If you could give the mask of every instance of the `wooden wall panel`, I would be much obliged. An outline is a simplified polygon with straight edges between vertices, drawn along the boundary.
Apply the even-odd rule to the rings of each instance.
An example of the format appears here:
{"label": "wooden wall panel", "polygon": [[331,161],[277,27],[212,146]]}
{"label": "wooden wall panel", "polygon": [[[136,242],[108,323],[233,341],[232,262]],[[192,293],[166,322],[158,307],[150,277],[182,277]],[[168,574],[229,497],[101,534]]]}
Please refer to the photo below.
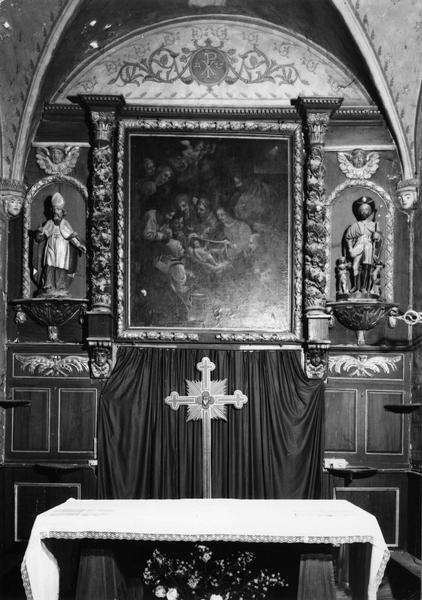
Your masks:
{"label": "wooden wall panel", "polygon": [[398,487],[365,487],[338,487],[334,488],[334,498],[347,500],[374,515],[377,519],[387,544],[396,547],[399,543],[399,521],[400,499],[400,491]]}
{"label": "wooden wall panel", "polygon": [[19,542],[28,540],[36,516],[45,511],[64,502],[71,497],[81,499],[81,485],[78,483],[37,483],[15,483],[14,527],[15,527],[14,541]]}
{"label": "wooden wall panel", "polygon": [[97,389],[66,388],[59,390],[58,435],[58,452],[63,454],[68,453],[92,453],[96,431]]}
{"label": "wooden wall panel", "polygon": [[325,393],[325,450],[329,452],[356,452],[356,440],[357,390],[353,389],[341,389],[331,390],[327,389]]}
{"label": "wooden wall panel", "polygon": [[366,436],[365,445],[367,453],[398,454],[403,454],[403,415],[390,412],[385,410],[384,405],[403,403],[403,393],[399,391],[368,390],[366,398]]}
{"label": "wooden wall panel", "polygon": [[13,391],[13,400],[20,401],[29,401],[31,405],[12,408],[12,429],[11,452],[38,453],[50,452],[50,389],[15,388]]}

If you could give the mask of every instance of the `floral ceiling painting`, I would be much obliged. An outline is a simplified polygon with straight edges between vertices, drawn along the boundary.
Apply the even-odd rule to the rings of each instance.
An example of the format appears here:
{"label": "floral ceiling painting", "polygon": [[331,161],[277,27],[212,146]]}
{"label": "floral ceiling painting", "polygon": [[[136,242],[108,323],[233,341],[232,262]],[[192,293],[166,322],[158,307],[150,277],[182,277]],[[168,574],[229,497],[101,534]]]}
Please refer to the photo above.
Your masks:
{"label": "floral ceiling painting", "polygon": [[181,101],[186,105],[219,101],[229,105],[234,102],[248,104],[289,103],[292,97],[316,95],[345,97],[344,104],[367,105],[372,101],[355,77],[331,55],[302,37],[248,18],[222,19],[183,19],[156,27],[152,30],[144,30],[111,48],[95,60],[72,74],[53,100],[57,102],[68,102],[68,97],[77,94],[90,94],[103,93],[123,95],[128,103],[152,102],[156,104]]}

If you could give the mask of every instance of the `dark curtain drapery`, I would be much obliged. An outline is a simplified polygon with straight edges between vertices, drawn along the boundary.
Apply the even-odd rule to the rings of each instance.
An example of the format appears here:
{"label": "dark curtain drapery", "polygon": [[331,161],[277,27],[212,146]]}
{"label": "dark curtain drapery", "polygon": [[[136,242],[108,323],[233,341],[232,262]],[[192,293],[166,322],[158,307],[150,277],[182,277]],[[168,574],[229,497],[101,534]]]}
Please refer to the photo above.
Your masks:
{"label": "dark curtain drapery", "polygon": [[137,348],[121,347],[118,353],[115,367],[102,394],[99,412],[98,451],[98,494],[100,498],[161,498],[202,497],[202,428],[198,421],[187,422],[186,406],[174,411],[163,401],[174,390],[183,396],[186,392],[186,380],[200,380],[200,374],[195,365],[207,355],[217,365],[211,379],[227,379],[227,394],[239,389],[248,396],[248,403],[239,410],[228,406],[227,421],[212,420],[212,497],[254,498],[316,498],[320,496],[321,486],[323,404],[323,383],[306,378],[300,365],[300,353],[296,351],[253,351]]}

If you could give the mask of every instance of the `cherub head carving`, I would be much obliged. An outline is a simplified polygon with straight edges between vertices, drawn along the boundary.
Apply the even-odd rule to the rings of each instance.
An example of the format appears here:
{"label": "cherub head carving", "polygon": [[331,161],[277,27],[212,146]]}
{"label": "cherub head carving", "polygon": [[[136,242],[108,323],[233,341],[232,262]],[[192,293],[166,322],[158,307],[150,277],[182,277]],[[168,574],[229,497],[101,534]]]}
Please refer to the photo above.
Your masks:
{"label": "cherub head carving", "polygon": [[374,151],[368,152],[360,148],[355,148],[350,153],[344,152],[338,152],[337,157],[340,170],[345,174],[346,178],[351,179],[370,179],[377,170],[379,165],[379,153]]}
{"label": "cherub head carving", "polygon": [[54,174],[67,175],[75,168],[79,155],[79,147],[66,145],[62,146],[38,147],[36,154],[36,159],[40,168],[48,174]]}

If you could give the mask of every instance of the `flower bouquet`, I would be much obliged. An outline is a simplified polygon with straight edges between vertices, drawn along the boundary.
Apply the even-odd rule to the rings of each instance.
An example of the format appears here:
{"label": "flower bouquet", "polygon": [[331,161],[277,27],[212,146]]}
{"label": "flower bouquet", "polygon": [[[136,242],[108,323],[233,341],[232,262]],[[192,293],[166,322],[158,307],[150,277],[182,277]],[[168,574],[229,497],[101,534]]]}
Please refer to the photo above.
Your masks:
{"label": "flower bouquet", "polygon": [[186,558],[170,557],[155,549],[146,564],[143,574],[143,579],[146,586],[156,598],[164,598],[168,600],[252,600],[265,598],[271,588],[284,587],[288,585],[278,572],[274,573],[254,566],[255,557],[253,553],[248,551],[239,551],[226,557],[213,557],[213,552],[210,547],[202,544],[195,544],[194,548]]}

